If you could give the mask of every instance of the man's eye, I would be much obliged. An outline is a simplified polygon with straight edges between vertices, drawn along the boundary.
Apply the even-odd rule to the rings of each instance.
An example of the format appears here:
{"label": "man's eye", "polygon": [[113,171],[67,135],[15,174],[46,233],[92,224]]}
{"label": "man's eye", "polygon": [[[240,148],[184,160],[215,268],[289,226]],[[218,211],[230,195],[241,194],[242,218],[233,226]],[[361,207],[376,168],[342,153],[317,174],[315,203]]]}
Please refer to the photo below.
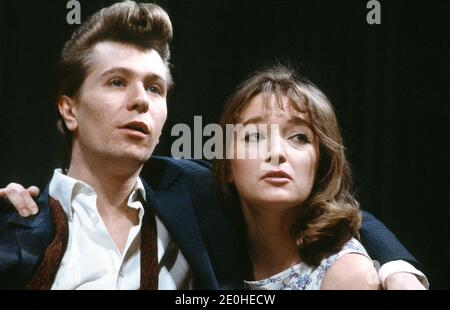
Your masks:
{"label": "man's eye", "polygon": [[110,81],[109,84],[111,86],[118,87],[122,87],[126,86],[124,82],[122,80],[118,79],[114,79]]}
{"label": "man's eye", "polygon": [[158,94],[159,95],[163,95],[163,91],[162,90],[159,86],[155,85],[153,85],[151,86],[146,90],[152,93]]}
{"label": "man's eye", "polygon": [[248,142],[260,142],[260,141],[265,139],[266,137],[264,133],[259,132],[255,132],[253,133],[246,133],[245,137],[245,141]]}
{"label": "man's eye", "polygon": [[301,134],[296,134],[290,137],[289,136],[289,140],[293,141],[294,143],[303,144],[310,143],[310,140],[306,134],[300,133]]}

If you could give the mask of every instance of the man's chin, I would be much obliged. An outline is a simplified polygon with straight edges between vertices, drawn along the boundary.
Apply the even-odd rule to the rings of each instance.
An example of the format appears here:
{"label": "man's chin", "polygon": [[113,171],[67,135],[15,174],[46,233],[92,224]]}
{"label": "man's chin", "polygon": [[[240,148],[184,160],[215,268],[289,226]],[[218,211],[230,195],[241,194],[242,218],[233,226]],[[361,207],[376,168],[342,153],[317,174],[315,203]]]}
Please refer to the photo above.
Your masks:
{"label": "man's chin", "polygon": [[147,152],[137,152],[127,151],[129,152],[119,154],[115,154],[114,158],[115,157],[114,161],[123,165],[137,166],[141,166],[147,162],[151,155]]}
{"label": "man's chin", "polygon": [[125,147],[121,150],[120,150],[122,154],[120,155],[126,157],[132,160],[135,160],[139,162],[144,163],[148,160],[153,152],[154,147],[150,149],[142,147],[128,146],[130,147]]}
{"label": "man's chin", "polygon": [[128,160],[136,165],[142,165],[146,163],[149,159],[151,155],[145,154],[133,154],[133,155],[128,157]]}

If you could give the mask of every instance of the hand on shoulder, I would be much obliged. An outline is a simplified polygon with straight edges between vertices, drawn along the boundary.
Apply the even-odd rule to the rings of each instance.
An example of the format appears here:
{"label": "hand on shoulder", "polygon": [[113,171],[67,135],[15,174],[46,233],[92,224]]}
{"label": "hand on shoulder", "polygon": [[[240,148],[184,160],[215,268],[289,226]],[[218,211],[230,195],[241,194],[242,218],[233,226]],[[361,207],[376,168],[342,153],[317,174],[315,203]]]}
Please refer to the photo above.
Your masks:
{"label": "hand on shoulder", "polygon": [[374,267],[372,261],[364,255],[354,253],[350,253],[344,255],[336,260],[336,261],[326,272],[320,288],[326,290],[376,290],[381,288],[377,271]]}

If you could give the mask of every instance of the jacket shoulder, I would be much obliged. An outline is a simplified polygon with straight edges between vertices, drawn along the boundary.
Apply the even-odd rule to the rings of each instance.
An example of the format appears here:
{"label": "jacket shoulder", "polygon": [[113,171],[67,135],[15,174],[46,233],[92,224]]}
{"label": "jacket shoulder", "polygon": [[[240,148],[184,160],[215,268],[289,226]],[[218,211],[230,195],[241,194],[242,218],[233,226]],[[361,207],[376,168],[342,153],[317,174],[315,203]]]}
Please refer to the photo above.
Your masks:
{"label": "jacket shoulder", "polygon": [[37,202],[39,206],[39,213],[35,216],[24,218],[17,214],[15,210],[4,206],[0,204],[1,211],[0,212],[0,289],[23,289],[26,283],[29,279],[38,263],[40,258],[48,244],[50,243],[54,236],[54,229],[51,215],[48,206],[44,203],[48,197],[45,190]]}
{"label": "jacket shoulder", "polygon": [[167,169],[176,169],[184,173],[207,174],[209,174],[212,166],[210,162],[204,160],[190,159],[177,159],[169,157],[159,156],[155,156],[150,158],[148,165],[153,166],[162,166]]}
{"label": "jacket shoulder", "polygon": [[141,176],[153,189],[160,190],[167,190],[182,185],[195,192],[198,191],[202,192],[206,190],[210,190],[213,184],[213,180],[211,172],[211,165],[209,162],[200,160],[180,159],[176,159],[168,157],[157,156],[151,157],[142,170]]}

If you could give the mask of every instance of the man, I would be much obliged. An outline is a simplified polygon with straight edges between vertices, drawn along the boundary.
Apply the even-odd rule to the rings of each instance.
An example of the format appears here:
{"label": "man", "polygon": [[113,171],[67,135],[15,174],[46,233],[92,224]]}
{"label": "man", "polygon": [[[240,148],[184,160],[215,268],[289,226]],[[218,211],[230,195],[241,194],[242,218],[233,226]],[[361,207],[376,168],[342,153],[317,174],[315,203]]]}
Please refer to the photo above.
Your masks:
{"label": "man", "polygon": [[[57,96],[58,126],[63,135],[67,152],[62,170],[55,170],[53,178],[38,202],[41,212],[36,217],[23,221],[14,217],[2,217],[2,246],[1,262],[3,274],[9,275],[0,279],[1,287],[56,289],[133,289],[144,288],[177,289],[218,287],[199,230],[191,204],[192,197],[179,195],[174,198],[169,194],[158,196],[158,188],[164,190],[168,183],[179,177],[175,169],[158,180],[160,184],[150,187],[138,178],[144,163],[148,160],[158,141],[167,114],[166,97],[172,79],[168,67],[169,53],[168,44],[172,36],[171,22],[165,11],[155,5],[126,2],[114,5],[95,14],[77,31],[64,47],[59,65],[59,84]],[[153,277],[152,269],[157,269],[159,277]],[[19,244],[10,244],[16,237]],[[196,171],[201,174],[201,165]],[[56,236],[53,240],[53,228]]]}
{"label": "man", "polygon": [[[164,289],[241,287],[243,269],[238,238],[227,219],[220,211],[211,188],[211,177],[208,164],[196,161],[178,160],[159,157],[151,158],[143,170],[143,165],[150,157],[158,141],[166,116],[166,97],[171,81],[168,65],[169,57],[168,44],[173,34],[170,20],[165,11],[153,4],[139,4],[129,1],[103,9],[85,22],[64,47],[59,65],[60,73],[57,97],[58,125],[66,150],[62,170],[56,170],[48,186],[38,199],[39,211],[27,192],[13,184],[0,191],[0,196],[7,196],[23,215],[36,214],[24,219],[13,213],[3,211],[0,217],[0,288],[60,289],[138,289]],[[370,215],[366,215],[362,235],[365,245],[382,263],[394,260],[416,261],[382,225]],[[396,268],[391,278],[413,285],[419,282],[409,271],[416,272],[411,265],[411,270]]]}

